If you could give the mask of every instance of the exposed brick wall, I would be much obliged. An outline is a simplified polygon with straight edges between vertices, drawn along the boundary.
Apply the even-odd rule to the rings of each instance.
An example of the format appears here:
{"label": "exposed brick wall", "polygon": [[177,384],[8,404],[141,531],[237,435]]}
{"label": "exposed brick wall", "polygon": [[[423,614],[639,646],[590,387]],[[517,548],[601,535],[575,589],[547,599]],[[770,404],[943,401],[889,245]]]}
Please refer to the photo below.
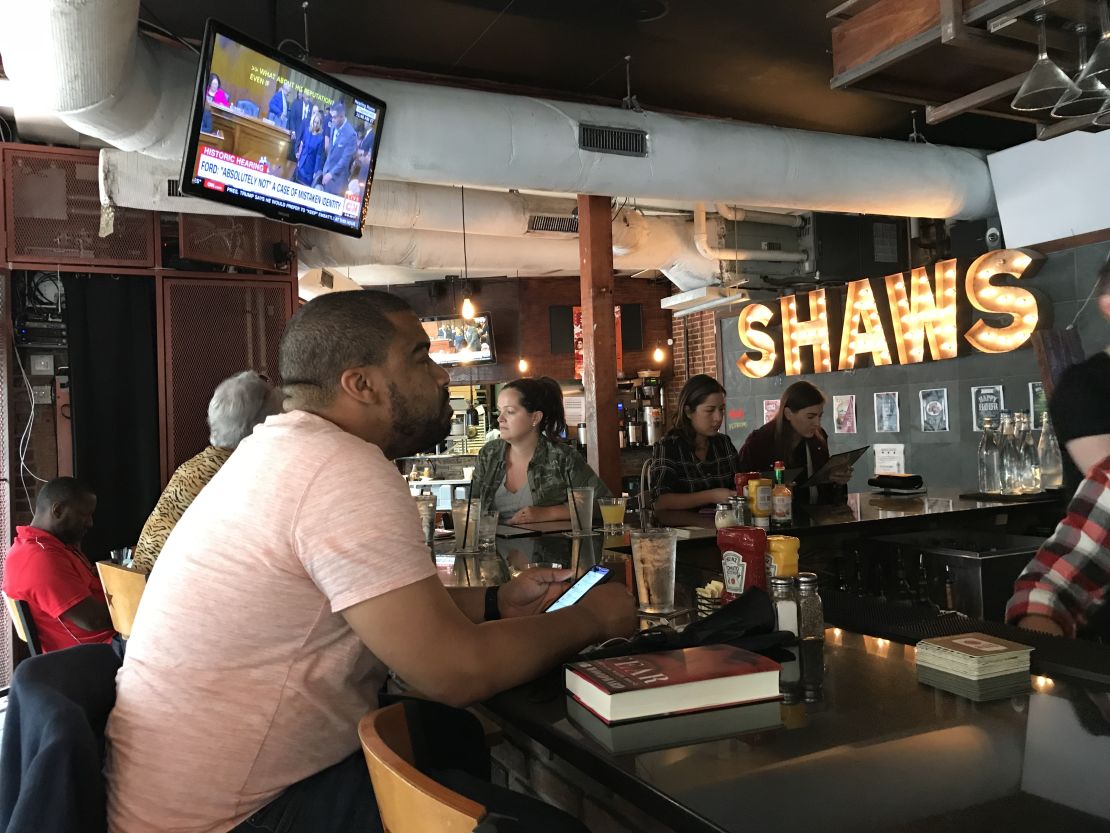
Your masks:
{"label": "exposed brick wall", "polygon": [[674,320],[674,334],[673,359],[674,375],[665,386],[666,410],[669,420],[675,412],[680,391],[690,377],[702,373],[708,374],[719,379],[721,374],[717,362],[717,322],[715,312],[710,310]]}

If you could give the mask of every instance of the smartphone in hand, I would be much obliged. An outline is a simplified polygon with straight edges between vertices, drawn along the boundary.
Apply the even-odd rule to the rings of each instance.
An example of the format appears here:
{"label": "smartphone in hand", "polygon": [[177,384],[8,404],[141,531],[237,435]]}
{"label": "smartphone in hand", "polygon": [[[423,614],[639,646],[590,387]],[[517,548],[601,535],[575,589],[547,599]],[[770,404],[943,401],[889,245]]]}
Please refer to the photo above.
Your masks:
{"label": "smartphone in hand", "polygon": [[610,569],[598,564],[580,578],[546,608],[544,612],[552,612],[572,605],[579,601],[588,591],[608,578]]}

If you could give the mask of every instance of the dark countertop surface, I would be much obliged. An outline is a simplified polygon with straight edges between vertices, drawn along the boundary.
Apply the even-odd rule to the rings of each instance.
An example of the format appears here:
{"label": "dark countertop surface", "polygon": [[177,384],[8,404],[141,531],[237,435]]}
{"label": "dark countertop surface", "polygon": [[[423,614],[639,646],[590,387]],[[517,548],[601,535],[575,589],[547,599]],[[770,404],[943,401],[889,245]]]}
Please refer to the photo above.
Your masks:
{"label": "dark countertop surface", "polygon": [[[1032,508],[1043,511],[1057,505],[1062,518],[1065,500],[1061,494],[1049,493],[1024,497],[1019,501],[961,499],[959,489],[932,489],[920,495],[887,495],[876,492],[848,493],[841,502],[809,504],[795,501],[793,523],[773,531],[780,534],[797,535],[820,529],[834,531],[856,524],[870,524],[889,521],[900,522],[890,525],[899,526],[912,519],[934,519],[938,516],[998,512],[1018,512]],[[660,525],[714,527],[714,514],[671,510],[656,512]]]}
{"label": "dark countertop surface", "polygon": [[616,755],[580,725],[604,734],[604,725],[587,715],[569,715],[559,673],[497,696],[486,706],[498,719],[542,743],[574,765],[681,833],[774,833],[861,831],[975,833],[1037,831],[1110,831],[1110,794],[1103,786],[1110,764],[1110,695],[1095,688],[1034,677],[1031,693],[979,704],[916,682],[913,647],[829,628],[824,642],[793,649],[801,658],[784,662],[780,686],[792,694],[784,703],[749,706],[714,713],[723,728],[718,738],[685,744],[662,720],[635,724],[632,740],[645,750]]}

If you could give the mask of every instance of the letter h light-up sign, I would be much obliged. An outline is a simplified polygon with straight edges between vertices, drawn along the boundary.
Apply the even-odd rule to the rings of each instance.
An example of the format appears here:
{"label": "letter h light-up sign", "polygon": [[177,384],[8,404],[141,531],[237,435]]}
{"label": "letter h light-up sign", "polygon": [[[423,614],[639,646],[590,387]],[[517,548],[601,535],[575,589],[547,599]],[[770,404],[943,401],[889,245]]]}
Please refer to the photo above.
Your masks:
{"label": "letter h light-up sign", "polygon": [[[893,364],[887,330],[872,280],[864,279],[847,283],[841,303],[829,300],[825,288],[780,298],[781,353],[773,333],[774,309],[754,302],[741,309],[737,326],[741,343],[748,351],[739,358],[736,365],[746,377],[757,378],[771,375],[779,366],[788,375],[854,369],[860,356],[868,356],[873,367]],[[932,281],[926,268],[913,269],[908,278],[900,272],[883,278],[891,332],[900,365],[925,361],[957,358],[959,346],[957,331],[958,312],[957,265],[955,259],[936,263]],[[994,284],[995,276],[1010,275],[1015,282],[1033,277],[1044,257],[1030,250],[1004,250],[986,253],[973,262],[966,273],[963,289],[972,308],[993,318],[974,321],[963,337],[975,351],[1000,354],[1021,347],[1043,320],[1035,293],[1015,285]],[[831,305],[842,306],[842,328],[833,327],[829,318],[835,318]],[[833,345],[832,334],[839,334],[839,346]],[[800,316],[802,305],[806,306],[806,319]],[[998,327],[1000,315],[1009,322]]]}

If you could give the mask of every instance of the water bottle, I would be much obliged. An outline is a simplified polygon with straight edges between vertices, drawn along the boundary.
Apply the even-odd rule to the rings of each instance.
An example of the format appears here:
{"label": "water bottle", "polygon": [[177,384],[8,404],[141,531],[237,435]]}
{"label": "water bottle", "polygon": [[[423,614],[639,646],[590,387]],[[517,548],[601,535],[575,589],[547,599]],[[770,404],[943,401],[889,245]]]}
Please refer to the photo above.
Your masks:
{"label": "water bottle", "polygon": [[983,433],[978,450],[978,474],[979,492],[989,494],[998,494],[1002,492],[1001,473],[1001,449],[993,417],[983,417]]}
{"label": "water bottle", "polygon": [[1021,494],[1022,477],[1021,472],[1021,452],[1017,440],[1014,416],[1011,411],[1005,410],[1001,413],[1002,427],[1001,450],[1001,477],[1002,493],[1008,495],[1016,495]]}
{"label": "water bottle", "polygon": [[1041,468],[1034,434],[1028,413],[1023,411],[1019,415],[1019,425],[1021,429],[1022,492],[1027,494],[1035,494],[1041,492]]}
{"label": "water bottle", "polygon": [[1043,489],[1060,489],[1063,484],[1063,475],[1061,451],[1048,414],[1046,412],[1042,421],[1041,435],[1038,447],[1038,453],[1041,475],[1041,484]]}

